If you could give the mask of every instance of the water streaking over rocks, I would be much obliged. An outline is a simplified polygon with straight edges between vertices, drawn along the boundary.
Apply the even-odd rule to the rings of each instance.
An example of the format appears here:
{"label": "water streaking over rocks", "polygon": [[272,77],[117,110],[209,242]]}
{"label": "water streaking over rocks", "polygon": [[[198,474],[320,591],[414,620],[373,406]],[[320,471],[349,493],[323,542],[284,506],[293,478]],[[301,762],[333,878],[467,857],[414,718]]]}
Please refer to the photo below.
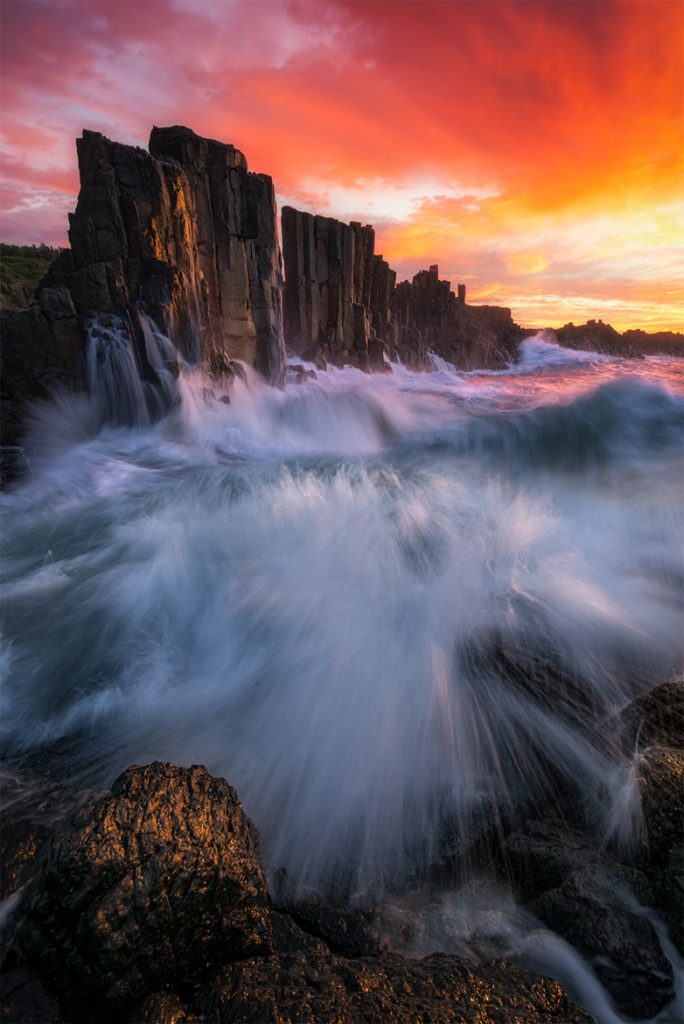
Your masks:
{"label": "water streaking over rocks", "polygon": [[[678,673],[682,662],[684,361],[662,358],[627,361],[561,349],[535,337],[523,343],[521,360],[507,371],[461,374],[441,361],[434,373],[414,373],[398,365],[390,376],[335,369],[278,391],[248,375],[231,383],[229,398],[217,383],[185,369],[167,379],[167,416],[131,427],[101,425],[107,395],[62,395],[36,411],[26,454],[31,474],[3,495],[4,677],[2,716],[5,750],[16,753],[72,736],[71,769],[91,782],[107,785],[127,765],[158,759],[205,766],[230,780],[259,830],[272,887],[289,900],[318,896],[391,901],[448,861],[467,879],[477,868],[477,842],[522,828],[531,814],[574,811],[575,824],[601,844],[627,848],[639,839],[642,822],[632,762],[622,746],[618,715],[631,701]],[[464,928],[444,924],[455,912],[446,901],[426,929],[451,952]],[[512,911],[505,930],[505,954],[529,925]],[[573,950],[554,945],[549,958],[573,974]],[[595,999],[577,982],[598,1019],[605,1019],[603,990]],[[527,938],[524,955],[540,969],[539,943]],[[117,367],[128,364],[117,339]]]}

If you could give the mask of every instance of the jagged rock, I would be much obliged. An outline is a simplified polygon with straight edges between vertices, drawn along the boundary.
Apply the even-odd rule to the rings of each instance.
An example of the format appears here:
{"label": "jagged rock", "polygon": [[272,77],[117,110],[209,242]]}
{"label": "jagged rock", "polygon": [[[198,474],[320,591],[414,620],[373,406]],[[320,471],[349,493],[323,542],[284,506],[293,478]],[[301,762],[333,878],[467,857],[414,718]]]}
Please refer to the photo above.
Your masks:
{"label": "jagged rock", "polygon": [[[33,865],[37,875],[21,907],[17,945],[3,963],[3,1021],[57,1024],[62,1020],[134,1022],[138,1024],[194,1024],[198,1021],[311,1022],[323,1020],[412,1022],[418,1019],[435,1022],[508,1024],[517,1019],[530,1024],[590,1024],[589,1016],[569,1003],[559,983],[532,975],[503,960],[477,966],[452,956],[432,956],[420,962],[384,952],[375,935],[373,910],[339,910],[318,902],[296,906],[292,914],[270,910],[256,835],[230,786],[198,767],[187,769],[158,763],[127,769],[108,792],[82,803],[86,793],[76,790],[64,798],[55,779],[66,751],[48,749],[26,763],[36,775],[14,779],[42,807],[51,791],[60,807],[64,801],[82,805],[72,820],[65,823],[60,810],[47,857]],[[42,791],[35,780],[43,773]]]}
{"label": "jagged rock", "polygon": [[440,1024],[511,1024],[515,1020],[531,1024],[590,1024],[591,1017],[568,1002],[565,992],[557,982],[533,976],[506,961],[492,961],[476,967],[453,956],[433,955],[417,962],[387,953],[380,957],[342,958],[309,941],[304,952],[293,951],[270,957],[247,960],[223,971],[214,986],[201,997],[201,1006],[205,1019],[221,1024],[237,1021],[256,1024],[268,1021],[277,1024],[316,1024],[321,1021],[364,1022],[392,1021],[396,1024],[412,1024],[420,1020]]}
{"label": "jagged rock", "polygon": [[620,715],[625,753],[632,758],[642,803],[644,837],[637,854],[637,863],[650,880],[653,890],[653,902],[666,920],[670,937],[680,951],[684,952],[684,756],[681,744],[684,733],[684,681],[676,680],[662,685],[632,702]]}
{"label": "jagged rock", "polygon": [[650,903],[651,889],[647,880],[637,869],[623,864],[598,850],[590,838],[562,823],[536,822],[528,824],[525,831],[511,834],[504,843],[509,874],[523,903],[550,928],[558,933],[586,957],[612,996],[619,1011],[637,1017],[651,1017],[674,997],[672,967],[662,951],[654,926],[638,909],[637,901]]}
{"label": "jagged rock", "polygon": [[130,341],[142,377],[154,385],[157,371],[150,363],[138,312],[147,311],[188,361],[219,375],[236,359],[252,364],[269,382],[280,383],[284,365],[281,290],[282,278],[273,183],[268,176],[248,172],[245,156],[232,146],[201,138],[185,127],[153,128],[149,151],[113,142],[98,133],[85,131],[77,143],[81,187],[75,213],[70,216],[70,250],[61,252],[38,287],[36,301],[25,310],[2,310],[3,362],[3,445],[20,446],[27,401],[47,397],[55,383],[77,388],[86,387],[84,352],[93,315],[118,315]]}
{"label": "jagged rock", "polygon": [[397,327],[396,349],[401,361],[421,369],[430,365],[428,350],[464,369],[505,367],[513,358],[522,335],[519,327],[512,321],[510,308],[466,305],[464,290],[460,299],[454,293],[448,280],[440,280],[438,266],[434,265],[428,270],[420,271],[412,280],[399,283],[393,292],[392,305]]}
{"label": "jagged rock", "polygon": [[[281,294],[281,255],[278,241],[275,196],[272,179],[266,175],[248,172],[245,156],[232,146],[201,138],[187,128],[153,128],[150,139],[150,153],[167,169],[171,158],[180,170],[191,200],[196,221],[193,258],[203,291],[197,297],[201,321],[193,327],[202,336],[202,358],[211,368],[217,356],[223,353],[252,365],[269,381],[278,382],[282,378],[284,358]],[[187,245],[177,243],[166,259],[174,266],[184,266],[178,256],[187,252]]]}
{"label": "jagged rock", "polygon": [[71,1010],[87,1014],[97,1007],[104,1016],[126,1015],[137,1002],[171,986],[182,997],[210,971],[232,960],[271,952],[271,933],[266,884],[260,858],[256,831],[244,814],[234,790],[222,779],[213,779],[203,767],[183,768],[156,763],[128,769],[113,785],[111,794],[96,800],[80,812],[72,828],[57,835],[36,888],[25,905],[19,940],[30,964],[51,991],[57,992]]}

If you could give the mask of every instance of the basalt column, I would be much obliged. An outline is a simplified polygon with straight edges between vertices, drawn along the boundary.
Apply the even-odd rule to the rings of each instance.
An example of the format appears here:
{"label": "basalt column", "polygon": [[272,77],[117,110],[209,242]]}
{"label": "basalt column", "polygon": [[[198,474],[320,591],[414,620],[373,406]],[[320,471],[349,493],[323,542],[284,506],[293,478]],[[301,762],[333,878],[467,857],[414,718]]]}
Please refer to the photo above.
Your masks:
{"label": "basalt column", "polygon": [[180,169],[188,185],[194,208],[196,268],[201,280],[202,357],[213,367],[219,368],[223,357],[239,359],[253,365],[267,380],[278,381],[283,365],[283,338],[281,297],[282,280],[274,188],[270,176],[248,172],[245,156],[232,146],[201,138],[185,128],[153,128],[150,140],[150,152],[172,177],[176,166]]}
{"label": "basalt column", "polygon": [[81,187],[75,213],[70,216],[70,249],[51,268],[48,283],[67,286],[79,315],[125,313],[135,329],[135,317],[140,308],[151,314],[188,361],[218,373],[227,368],[231,359],[240,359],[256,367],[270,382],[280,380],[284,359],[281,300],[281,260],[277,235],[274,191],[270,177],[249,173],[244,155],[232,146],[201,138],[185,127],[152,129],[149,151],[112,142],[99,133],[85,132],[77,142]]}
{"label": "basalt column", "polygon": [[337,364],[351,363],[363,369],[373,366],[380,368],[384,366],[383,344],[389,332],[390,314],[389,298],[393,284],[393,273],[384,261],[374,255],[374,230],[358,223],[345,224],[334,219],[316,216],[286,207],[282,211],[283,246],[285,269],[284,312],[286,341],[290,350],[320,362],[327,360]]}
{"label": "basalt column", "polygon": [[452,290],[449,280],[440,280],[438,265],[433,266],[414,275],[412,281],[405,281],[396,286],[392,300],[392,308],[396,322],[397,338],[396,346],[402,361],[417,367],[430,366],[430,351],[464,369],[505,367],[515,355],[521,336],[521,329],[512,321],[510,309],[496,306],[476,306],[467,304],[465,285],[459,285],[457,296]]}

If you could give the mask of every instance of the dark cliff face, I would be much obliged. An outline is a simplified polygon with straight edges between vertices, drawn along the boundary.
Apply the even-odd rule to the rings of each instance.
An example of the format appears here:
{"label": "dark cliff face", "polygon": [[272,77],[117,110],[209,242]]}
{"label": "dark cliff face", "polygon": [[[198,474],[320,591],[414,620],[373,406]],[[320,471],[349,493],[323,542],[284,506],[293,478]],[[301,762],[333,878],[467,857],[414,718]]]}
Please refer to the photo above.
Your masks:
{"label": "dark cliff face", "polygon": [[319,361],[328,360],[339,365],[350,363],[363,369],[384,367],[382,342],[389,341],[390,319],[388,297],[391,293],[396,275],[382,259],[374,255],[374,230],[358,223],[345,224],[331,218],[315,216],[285,206],[282,212],[283,245],[285,269],[284,308],[286,338],[289,350]]}
{"label": "dark cliff face", "polygon": [[463,368],[504,366],[513,358],[520,338],[520,329],[512,322],[510,309],[466,305],[463,285],[455,296],[448,281],[439,281],[437,266],[416,274],[412,281],[396,285],[396,273],[382,257],[374,254],[374,229],[357,223],[345,224],[330,218],[319,217],[287,207],[281,212],[285,271],[284,306],[285,332],[288,349],[322,363],[325,359],[337,364],[350,363],[364,369],[384,369],[386,355],[400,358],[403,363],[417,369],[431,368],[430,350]]}
{"label": "dark cliff face", "polygon": [[450,362],[464,369],[505,367],[514,356],[521,337],[520,328],[512,321],[510,308],[468,305],[465,301],[465,287],[460,284],[458,296],[453,292],[449,280],[440,280],[436,265],[415,275],[411,282],[402,282],[396,287],[393,297],[393,309],[397,326],[397,346],[402,360],[412,365],[424,365],[428,349]]}
{"label": "dark cliff face", "polygon": [[666,331],[650,333],[640,330],[628,330],[621,334],[610,325],[600,320],[588,320],[585,324],[577,325],[571,323],[551,331],[557,342],[564,347],[613,355],[626,358],[641,357],[660,354],[678,357],[684,356],[684,334]]}
{"label": "dark cliff face", "polygon": [[249,172],[244,155],[232,146],[201,138],[185,127],[153,129],[149,151],[113,142],[98,133],[84,132],[77,146],[81,186],[76,211],[70,218],[70,249],[61,254],[37,289],[37,301],[26,310],[3,312],[3,444],[19,443],[26,401],[47,396],[53,383],[85,388],[85,349],[92,316],[118,317],[117,324],[129,337],[142,378],[155,385],[155,370],[149,360],[139,313],[148,313],[172,340],[182,358],[213,373],[230,373],[233,358],[254,366],[270,383],[281,381],[285,361],[282,322],[282,279],[273,184],[269,177]]}

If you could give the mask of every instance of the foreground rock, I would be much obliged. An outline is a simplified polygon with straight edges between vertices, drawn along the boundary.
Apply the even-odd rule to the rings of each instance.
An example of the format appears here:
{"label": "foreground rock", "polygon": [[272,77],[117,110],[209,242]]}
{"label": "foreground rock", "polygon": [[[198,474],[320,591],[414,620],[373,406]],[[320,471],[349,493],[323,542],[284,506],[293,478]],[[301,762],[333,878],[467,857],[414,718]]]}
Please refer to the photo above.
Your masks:
{"label": "foreground rock", "polygon": [[560,935],[586,958],[612,997],[619,1012],[634,1017],[651,1017],[670,1002],[675,996],[672,967],[663,952],[655,929],[640,907],[640,903],[649,901],[648,881],[638,871],[601,854],[589,838],[563,823],[529,823],[525,830],[510,835],[504,844],[511,874],[522,902],[553,931]]}
{"label": "foreground rock", "polygon": [[271,951],[267,887],[260,860],[256,830],[245,816],[234,790],[223,780],[212,778],[203,768],[181,769],[156,763],[143,768],[131,768],[116,780],[111,795],[99,799],[83,810],[72,828],[56,837],[36,889],[25,908],[20,942],[29,961],[69,1008],[104,1006],[109,1016],[128,1012],[143,996],[172,985],[186,993],[219,964]]}
{"label": "foreground rock", "polygon": [[591,1018],[572,1006],[558,982],[534,976],[502,960],[477,966],[450,955],[411,960],[379,950],[364,919],[311,907],[302,910],[302,923],[330,935],[345,955],[300,927],[290,915],[270,909],[256,833],[229,784],[198,767],[187,769],[157,763],[130,769],[116,780],[111,792],[89,799],[68,824],[57,820],[45,852],[38,851],[31,876],[22,875],[25,896],[14,915],[16,938],[4,965],[5,1021],[118,1021],[192,1024],[199,1020],[225,1022],[410,1021],[551,1024],[586,1024]]}
{"label": "foreground rock", "polygon": [[625,753],[631,757],[642,804],[644,833],[636,857],[637,864],[647,877],[651,886],[651,901],[667,923],[669,936],[680,952],[684,955],[684,753],[681,746],[684,733],[684,682],[678,680],[664,684],[629,705],[621,715]]}
{"label": "foreground rock", "polygon": [[561,820],[528,821],[524,829],[510,833],[504,841],[504,870],[524,905],[583,954],[609,992],[620,1012],[636,1018],[652,1017],[674,998],[673,971],[650,917],[653,908],[667,926],[670,940],[684,952],[684,845],[681,825],[684,820],[684,756],[680,747],[684,724],[684,683],[675,680],[653,690],[627,706],[619,717],[623,754],[632,770],[641,805],[642,831],[635,845],[620,850],[599,847],[595,838]]}
{"label": "foreground rock", "polygon": [[346,960],[331,953],[322,943],[312,944],[306,950],[240,963],[222,973],[215,988],[204,998],[202,1006],[206,1020],[220,1022],[238,1021],[255,1024],[272,1021],[276,1024],[313,1024],[323,1021],[376,1024],[379,1020],[407,1024],[422,1020],[440,1024],[511,1024],[518,1021],[528,1024],[578,1024],[592,1020],[586,1013],[570,1005],[559,983],[546,979],[533,977],[506,961],[492,961],[477,968],[453,956],[434,955],[415,962],[392,954]]}

